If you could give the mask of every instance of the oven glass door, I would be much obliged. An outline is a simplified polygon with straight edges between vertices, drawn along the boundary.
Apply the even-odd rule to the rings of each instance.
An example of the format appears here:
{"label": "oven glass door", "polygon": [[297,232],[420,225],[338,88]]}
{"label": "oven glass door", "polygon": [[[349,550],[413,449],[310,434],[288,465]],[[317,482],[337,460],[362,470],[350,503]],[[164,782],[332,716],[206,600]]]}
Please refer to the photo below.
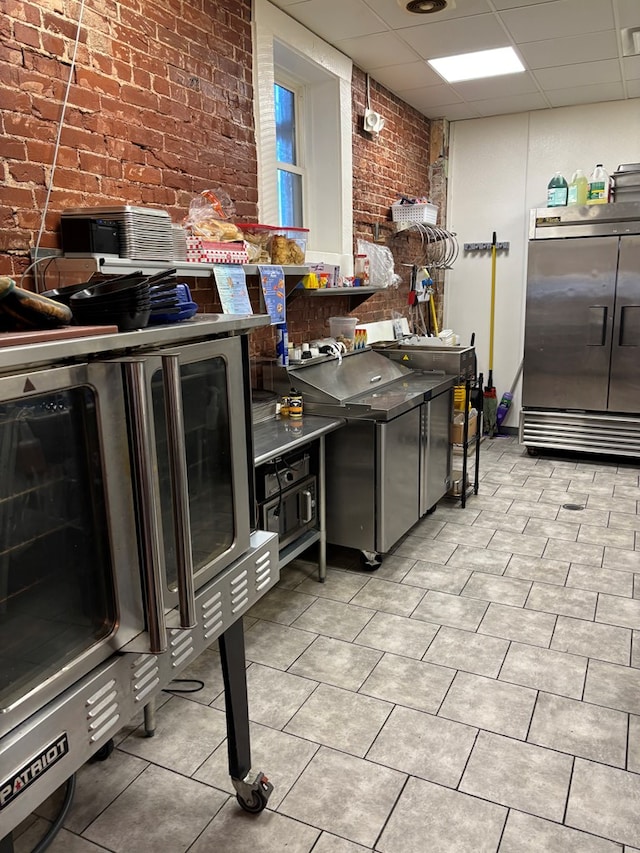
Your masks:
{"label": "oven glass door", "polygon": [[[95,384],[86,365],[65,369],[54,369],[0,380],[0,628],[0,730],[14,726],[17,717],[25,717],[113,652],[114,638],[121,625],[123,640],[144,629],[141,610],[133,605],[137,567],[132,495],[128,481],[128,456],[121,385],[112,386],[104,372]],[[117,596],[117,563],[121,567],[127,545],[133,549],[132,570],[120,586],[128,601],[121,609]],[[115,420],[102,423],[102,395],[110,397],[114,407],[120,399],[121,428]],[[123,521],[113,530],[114,508]]]}
{"label": "oven glass door", "polygon": [[[198,588],[225,568],[249,547],[250,521],[248,479],[249,475],[245,412],[243,359],[240,338],[228,338],[176,349],[179,360],[184,450],[186,462],[190,532],[194,588]],[[167,418],[168,402],[164,386],[163,367],[152,371],[151,388],[166,578],[170,605],[177,587],[178,575],[174,521],[174,490],[171,486],[171,475]]]}

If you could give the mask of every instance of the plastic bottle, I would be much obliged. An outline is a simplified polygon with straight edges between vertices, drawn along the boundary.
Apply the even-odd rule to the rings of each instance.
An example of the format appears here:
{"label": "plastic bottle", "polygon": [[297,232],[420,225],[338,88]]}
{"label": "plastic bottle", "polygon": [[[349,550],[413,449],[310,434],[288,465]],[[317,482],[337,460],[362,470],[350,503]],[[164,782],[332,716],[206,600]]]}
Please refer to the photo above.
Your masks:
{"label": "plastic bottle", "polygon": [[286,323],[281,323],[276,326],[276,352],[277,362],[279,366],[287,366],[289,361],[288,336],[287,326]]}
{"label": "plastic bottle", "polygon": [[568,186],[566,180],[557,170],[548,185],[547,192],[547,207],[567,206]]}
{"label": "plastic bottle", "polygon": [[589,193],[589,182],[582,170],[577,169],[572,176],[568,189],[568,205],[586,205]]}
{"label": "plastic bottle", "polygon": [[608,174],[601,163],[596,165],[589,181],[589,191],[587,205],[609,203],[610,187],[610,179]]}

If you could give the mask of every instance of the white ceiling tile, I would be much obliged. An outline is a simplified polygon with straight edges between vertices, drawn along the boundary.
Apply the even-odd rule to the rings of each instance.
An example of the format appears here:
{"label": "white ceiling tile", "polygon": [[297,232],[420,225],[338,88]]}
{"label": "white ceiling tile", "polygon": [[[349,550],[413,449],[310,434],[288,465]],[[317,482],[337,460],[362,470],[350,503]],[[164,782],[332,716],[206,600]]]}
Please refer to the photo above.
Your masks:
{"label": "white ceiling tile", "polygon": [[442,84],[442,79],[422,60],[416,62],[380,68],[371,68],[370,73],[377,81],[391,90],[399,93],[405,90],[409,90],[424,86],[436,86]]}
{"label": "white ceiling tile", "polygon": [[427,24],[408,29],[397,30],[398,34],[424,58],[434,58],[453,55],[472,51],[509,46],[509,40],[494,15],[479,15],[437,23]]}
{"label": "white ceiling tile", "polygon": [[[406,11],[397,0],[270,0],[275,5],[348,56],[379,83],[429,117],[445,117],[455,120],[487,115],[543,109],[546,103],[558,106],[640,97],[640,56],[618,58],[619,27],[640,27],[640,0],[457,0],[454,7],[432,15],[414,15]],[[528,68],[528,73],[448,85],[425,63],[426,59],[511,45],[515,46]],[[620,80],[621,68],[626,87]]]}
{"label": "white ceiling tile", "polygon": [[550,90],[619,82],[621,78],[620,66],[618,60],[604,60],[599,62],[583,63],[536,70],[534,74],[535,78],[543,89]]}
{"label": "white ceiling tile", "polygon": [[575,35],[612,29],[615,27],[611,0],[557,0],[552,4],[546,3],[503,11],[500,16],[516,42],[527,42]]}
{"label": "white ceiling tile", "polygon": [[618,13],[618,23],[621,28],[640,26],[640,3],[636,0],[614,0]]}
{"label": "white ceiling tile", "polygon": [[[419,61],[424,66],[424,61],[409,47],[392,33],[387,32],[347,39],[342,39],[335,42],[335,46],[353,60],[355,64],[365,71],[369,71],[374,68],[408,64],[413,60]],[[439,78],[432,72],[435,79],[433,83],[439,82]]]}
{"label": "white ceiling tile", "polygon": [[445,105],[438,108],[434,108],[426,115],[432,119],[436,119],[445,118],[450,121],[471,119],[480,117],[479,113],[474,106],[466,104],[451,104]]}
{"label": "white ceiling tile", "polygon": [[640,78],[640,56],[635,56],[633,57],[626,57],[622,59],[623,69],[623,73],[626,80],[630,80]]}
{"label": "white ceiling tile", "polygon": [[454,92],[450,86],[444,85],[423,87],[405,91],[402,96],[407,102],[419,109],[435,108],[445,104],[462,103],[462,98]]}
{"label": "white ceiling tile", "polygon": [[306,27],[320,37],[334,44],[338,37],[345,39],[386,31],[387,27],[371,10],[362,0],[308,0],[306,2],[287,7],[287,12]]}
{"label": "white ceiling tile", "polygon": [[548,108],[548,103],[542,94],[538,93],[532,93],[524,95],[496,98],[485,100],[474,101],[473,106],[479,111],[482,116],[488,116],[502,114],[508,114]]}
{"label": "white ceiling tile", "polygon": [[543,3],[557,2],[560,0],[493,0],[493,4],[498,11],[522,7],[534,5],[539,5]]}
{"label": "white ceiling tile", "polygon": [[287,8],[289,12],[289,7],[296,5],[301,5],[305,2],[308,2],[308,0],[269,0],[272,4],[282,9]]}
{"label": "white ceiling tile", "polygon": [[599,85],[568,88],[548,92],[547,96],[553,107],[597,103],[603,101],[624,99],[624,93],[621,83],[609,83]]}
{"label": "white ceiling tile", "polygon": [[459,0],[455,7],[431,14],[417,14],[408,12],[405,8],[401,8],[395,0],[363,0],[384,21],[393,29],[405,28],[433,22],[434,23],[465,16],[489,13],[491,9],[487,0]]}
{"label": "white ceiling tile", "polygon": [[592,33],[576,36],[525,43],[518,46],[519,51],[529,68],[534,69],[566,65],[576,63],[616,58],[618,54],[618,47],[616,33],[613,29],[599,33]]}
{"label": "white ceiling tile", "polygon": [[498,98],[540,91],[539,88],[530,74],[525,72],[489,78],[461,82],[452,84],[452,88],[467,101],[473,101]]}

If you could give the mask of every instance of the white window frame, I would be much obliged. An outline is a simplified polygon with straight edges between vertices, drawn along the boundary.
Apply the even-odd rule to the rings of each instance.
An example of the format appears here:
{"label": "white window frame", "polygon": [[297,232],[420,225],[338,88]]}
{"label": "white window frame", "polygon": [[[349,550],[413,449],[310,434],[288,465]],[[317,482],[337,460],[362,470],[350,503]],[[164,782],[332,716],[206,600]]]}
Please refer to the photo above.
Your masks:
{"label": "white window frame", "polygon": [[280,69],[276,69],[274,79],[274,86],[278,85],[292,92],[294,96],[294,135],[296,164],[292,164],[276,161],[276,168],[301,176],[302,182],[302,204],[303,226],[308,221],[307,202],[307,177],[305,165],[306,155],[305,136],[306,118],[305,107],[304,86],[300,82],[285,74]]}
{"label": "white window frame", "polygon": [[266,0],[253,0],[253,58],[254,108],[258,171],[258,207],[260,223],[273,224],[278,222],[278,203],[276,161],[274,86],[276,79],[291,76],[304,86],[304,111],[301,115],[304,151],[298,152],[306,165],[304,201],[305,227],[309,228],[307,261],[340,264],[343,274],[351,275],[353,266],[353,199],[351,77],[352,61]]}

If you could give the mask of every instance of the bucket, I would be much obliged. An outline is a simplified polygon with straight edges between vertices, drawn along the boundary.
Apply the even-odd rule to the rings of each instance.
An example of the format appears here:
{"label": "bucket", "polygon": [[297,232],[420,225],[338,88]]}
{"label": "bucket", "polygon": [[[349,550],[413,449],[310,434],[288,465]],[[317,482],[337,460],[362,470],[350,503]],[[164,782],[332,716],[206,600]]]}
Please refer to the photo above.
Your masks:
{"label": "bucket", "polygon": [[355,330],[359,319],[350,317],[330,317],[328,321],[330,329],[330,336],[335,339],[338,343],[343,343],[348,352],[354,348]]}

